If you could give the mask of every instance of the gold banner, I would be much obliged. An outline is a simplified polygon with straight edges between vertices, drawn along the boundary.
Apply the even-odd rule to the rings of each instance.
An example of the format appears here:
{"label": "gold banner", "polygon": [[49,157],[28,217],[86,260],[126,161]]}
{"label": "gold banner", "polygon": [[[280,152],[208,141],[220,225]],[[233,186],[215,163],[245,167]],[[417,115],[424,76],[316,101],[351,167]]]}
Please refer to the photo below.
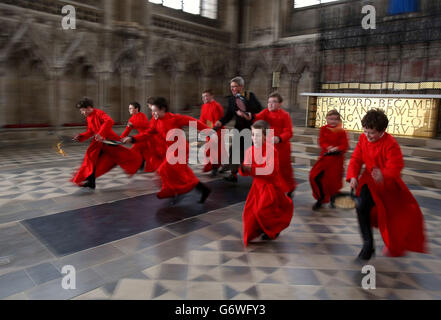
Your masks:
{"label": "gold banner", "polygon": [[363,131],[361,124],[361,120],[368,110],[375,108],[379,108],[384,110],[389,120],[388,133],[396,135],[400,135],[422,137],[434,137],[436,133],[436,129],[439,103],[439,99],[423,99],[401,98],[380,98],[358,97],[317,97],[317,108],[315,122],[315,126],[320,127],[326,124],[326,115],[329,110],[336,109],[341,114],[344,128],[353,131]]}

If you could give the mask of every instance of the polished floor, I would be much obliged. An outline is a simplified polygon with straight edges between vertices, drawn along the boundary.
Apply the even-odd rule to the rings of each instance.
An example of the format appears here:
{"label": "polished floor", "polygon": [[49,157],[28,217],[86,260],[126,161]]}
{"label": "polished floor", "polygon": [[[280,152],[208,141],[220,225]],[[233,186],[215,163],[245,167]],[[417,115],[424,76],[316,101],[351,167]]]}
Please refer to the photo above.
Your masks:
{"label": "polished floor", "polygon": [[[86,145],[67,145],[67,157],[58,156],[50,146],[41,146],[6,148],[0,150],[0,299],[278,299],[441,299],[441,190],[427,187],[408,185],[423,209],[431,254],[409,253],[406,257],[392,258],[380,256],[383,244],[379,232],[375,232],[377,257],[369,262],[376,270],[376,289],[366,290],[362,288],[362,265],[354,260],[360,248],[360,238],[354,210],[324,208],[319,212],[312,211],[313,198],[305,173],[296,173],[299,184],[294,197],[295,212],[291,225],[275,242],[258,240],[244,248],[242,241],[242,211],[250,181],[242,178],[237,186],[202,174],[199,166],[192,167],[200,179],[211,186],[213,193],[204,205],[196,204],[197,194],[190,193],[174,206],[167,200],[158,200],[154,195],[158,188],[155,174],[138,174],[129,179],[118,167],[98,180],[96,191],[80,189],[70,184],[69,179],[74,168],[79,165]],[[74,266],[76,271],[76,290],[62,289],[62,267],[69,265]]]}

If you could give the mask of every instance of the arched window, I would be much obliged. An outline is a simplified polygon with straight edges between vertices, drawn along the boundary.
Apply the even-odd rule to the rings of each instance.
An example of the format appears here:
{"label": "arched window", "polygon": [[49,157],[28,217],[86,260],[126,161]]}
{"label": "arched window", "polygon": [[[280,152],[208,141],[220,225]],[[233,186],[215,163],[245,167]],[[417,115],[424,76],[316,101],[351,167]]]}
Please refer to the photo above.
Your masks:
{"label": "arched window", "polygon": [[218,7],[217,9],[218,0],[148,0],[149,2],[162,5],[171,8],[178,10],[181,10],[188,13],[199,15],[212,19],[217,19]]}
{"label": "arched window", "polygon": [[332,2],[338,1],[340,0],[294,0],[294,8],[299,8],[316,5]]}

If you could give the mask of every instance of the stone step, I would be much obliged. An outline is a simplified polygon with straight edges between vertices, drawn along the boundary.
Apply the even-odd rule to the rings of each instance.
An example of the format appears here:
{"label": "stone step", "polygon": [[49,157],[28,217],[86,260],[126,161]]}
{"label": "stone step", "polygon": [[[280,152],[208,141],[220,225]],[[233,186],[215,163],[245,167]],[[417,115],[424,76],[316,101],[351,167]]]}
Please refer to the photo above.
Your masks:
{"label": "stone step", "polygon": [[[441,189],[441,171],[428,170],[421,167],[421,163],[418,163],[417,168],[406,166],[402,171],[402,179],[406,184],[410,184]],[[304,175],[309,175],[309,172],[314,164],[316,163],[318,157],[316,156],[300,152],[292,152],[292,160],[294,167],[295,173],[301,173]],[[349,157],[345,161],[345,173],[349,162]],[[406,164],[406,158],[405,161]]]}

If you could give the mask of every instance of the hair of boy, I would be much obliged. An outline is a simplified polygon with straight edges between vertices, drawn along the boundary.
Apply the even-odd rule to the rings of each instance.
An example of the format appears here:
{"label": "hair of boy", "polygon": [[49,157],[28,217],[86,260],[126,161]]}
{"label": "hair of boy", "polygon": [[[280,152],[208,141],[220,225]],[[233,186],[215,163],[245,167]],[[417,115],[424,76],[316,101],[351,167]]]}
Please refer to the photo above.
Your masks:
{"label": "hair of boy", "polygon": [[203,91],[203,94],[207,93],[212,96],[214,96],[214,93],[212,89],[207,89]]}
{"label": "hair of boy", "polygon": [[363,128],[370,129],[375,129],[379,132],[385,131],[387,128],[389,122],[387,117],[383,110],[376,108],[378,109],[372,109],[368,111],[361,121]]}
{"label": "hair of boy", "polygon": [[155,97],[152,96],[147,99],[147,104],[148,104],[152,105],[155,100]]}
{"label": "hair of boy", "polygon": [[254,129],[258,130],[262,130],[263,134],[266,135],[266,130],[269,130],[270,128],[270,127],[269,123],[263,120],[259,120],[254,123],[253,123],[251,127]]}
{"label": "hair of boy", "polygon": [[89,107],[89,106],[93,108],[94,107],[93,100],[87,97],[85,97],[79,101],[76,106],[76,108],[80,109]]}
{"label": "hair of boy", "polygon": [[157,107],[161,110],[169,111],[168,110],[168,104],[166,99],[162,97],[156,97],[153,102],[152,105],[156,106]]}
{"label": "hair of boy", "polygon": [[341,114],[335,109],[328,111],[327,115],[326,113],[326,118],[330,116],[338,116],[338,120],[341,120]]}
{"label": "hair of boy", "polygon": [[137,111],[141,111],[141,107],[139,103],[137,102],[132,102],[128,104],[131,105],[135,108],[139,110]]}
{"label": "hair of boy", "polygon": [[278,92],[274,92],[270,94],[268,98],[273,98],[273,97],[277,98],[279,103],[282,103],[283,102],[283,98]]}
{"label": "hair of boy", "polygon": [[234,82],[235,83],[242,87],[245,85],[245,82],[243,78],[239,76],[237,76],[230,80],[230,84]]}

